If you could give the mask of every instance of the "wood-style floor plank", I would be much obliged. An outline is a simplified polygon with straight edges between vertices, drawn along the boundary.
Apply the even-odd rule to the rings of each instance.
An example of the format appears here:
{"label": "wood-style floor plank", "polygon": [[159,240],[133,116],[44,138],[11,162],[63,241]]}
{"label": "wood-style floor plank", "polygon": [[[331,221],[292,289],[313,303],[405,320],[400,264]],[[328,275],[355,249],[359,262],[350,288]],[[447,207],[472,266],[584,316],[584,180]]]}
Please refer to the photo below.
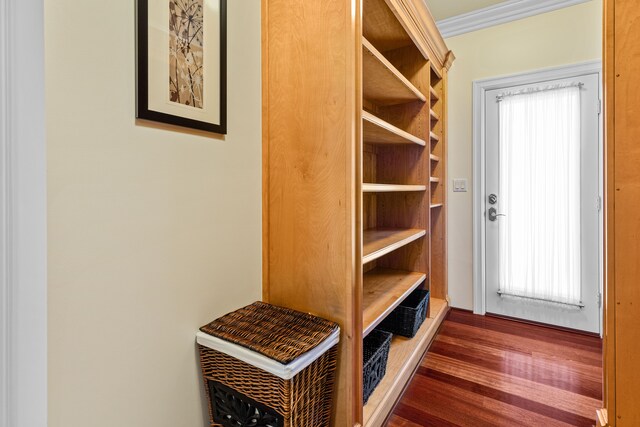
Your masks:
{"label": "wood-style floor plank", "polygon": [[474,426],[594,426],[595,412],[601,406],[602,392],[602,341],[596,337],[493,317],[477,316],[465,311],[452,309],[415,375],[388,421],[389,427],[442,426]]}

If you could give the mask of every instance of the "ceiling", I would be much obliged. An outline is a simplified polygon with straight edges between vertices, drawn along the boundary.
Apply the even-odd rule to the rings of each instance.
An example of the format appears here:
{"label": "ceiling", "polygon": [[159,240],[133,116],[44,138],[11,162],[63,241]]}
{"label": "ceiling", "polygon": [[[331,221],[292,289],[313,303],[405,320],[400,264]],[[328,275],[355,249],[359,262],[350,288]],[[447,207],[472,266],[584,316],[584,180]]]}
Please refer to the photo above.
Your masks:
{"label": "ceiling", "polygon": [[455,16],[481,9],[501,3],[506,0],[424,0],[431,12],[435,20],[438,21]]}

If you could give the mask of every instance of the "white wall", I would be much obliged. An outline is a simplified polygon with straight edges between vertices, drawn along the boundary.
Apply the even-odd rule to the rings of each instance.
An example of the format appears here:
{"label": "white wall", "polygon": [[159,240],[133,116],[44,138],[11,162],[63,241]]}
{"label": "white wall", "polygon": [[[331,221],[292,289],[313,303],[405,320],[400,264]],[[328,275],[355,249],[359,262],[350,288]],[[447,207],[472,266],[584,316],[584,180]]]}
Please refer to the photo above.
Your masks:
{"label": "white wall", "polygon": [[194,338],[197,328],[223,313],[261,298],[261,151],[260,0],[228,0],[229,104],[228,135],[224,139],[135,123],[135,2],[130,0],[47,0],[45,9],[49,216],[49,427],[169,427],[206,425]]}
{"label": "white wall", "polygon": [[452,182],[449,183],[448,234],[448,280],[451,302],[454,307],[473,309],[472,268],[472,213],[473,207],[472,84],[474,80],[587,61],[601,58],[602,34],[602,0],[593,0],[586,3],[490,28],[450,38],[445,41],[457,58],[449,74],[449,102],[448,173],[450,178],[468,178],[470,191],[466,193],[452,193]]}

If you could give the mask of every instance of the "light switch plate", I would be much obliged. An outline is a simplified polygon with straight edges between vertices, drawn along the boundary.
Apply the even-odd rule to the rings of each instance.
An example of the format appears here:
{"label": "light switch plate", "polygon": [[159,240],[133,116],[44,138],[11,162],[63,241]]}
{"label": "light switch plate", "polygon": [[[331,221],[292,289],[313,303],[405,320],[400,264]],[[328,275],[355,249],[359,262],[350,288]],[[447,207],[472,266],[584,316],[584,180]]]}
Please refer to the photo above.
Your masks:
{"label": "light switch plate", "polygon": [[465,179],[454,179],[453,182],[453,192],[467,192],[467,180]]}

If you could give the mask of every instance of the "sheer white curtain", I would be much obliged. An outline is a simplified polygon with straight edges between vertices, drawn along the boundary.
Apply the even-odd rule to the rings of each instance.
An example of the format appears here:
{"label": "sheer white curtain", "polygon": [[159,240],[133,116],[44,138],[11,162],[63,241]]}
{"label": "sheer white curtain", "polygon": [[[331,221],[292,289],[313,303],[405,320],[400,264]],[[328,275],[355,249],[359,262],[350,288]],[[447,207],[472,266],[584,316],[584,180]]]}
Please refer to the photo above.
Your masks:
{"label": "sheer white curtain", "polygon": [[580,175],[580,87],[575,85],[542,88],[521,92],[503,94],[499,106],[500,146],[500,192],[499,211],[507,215],[499,218],[499,262],[500,291],[503,295],[530,298],[564,304],[579,305],[581,298]]}

